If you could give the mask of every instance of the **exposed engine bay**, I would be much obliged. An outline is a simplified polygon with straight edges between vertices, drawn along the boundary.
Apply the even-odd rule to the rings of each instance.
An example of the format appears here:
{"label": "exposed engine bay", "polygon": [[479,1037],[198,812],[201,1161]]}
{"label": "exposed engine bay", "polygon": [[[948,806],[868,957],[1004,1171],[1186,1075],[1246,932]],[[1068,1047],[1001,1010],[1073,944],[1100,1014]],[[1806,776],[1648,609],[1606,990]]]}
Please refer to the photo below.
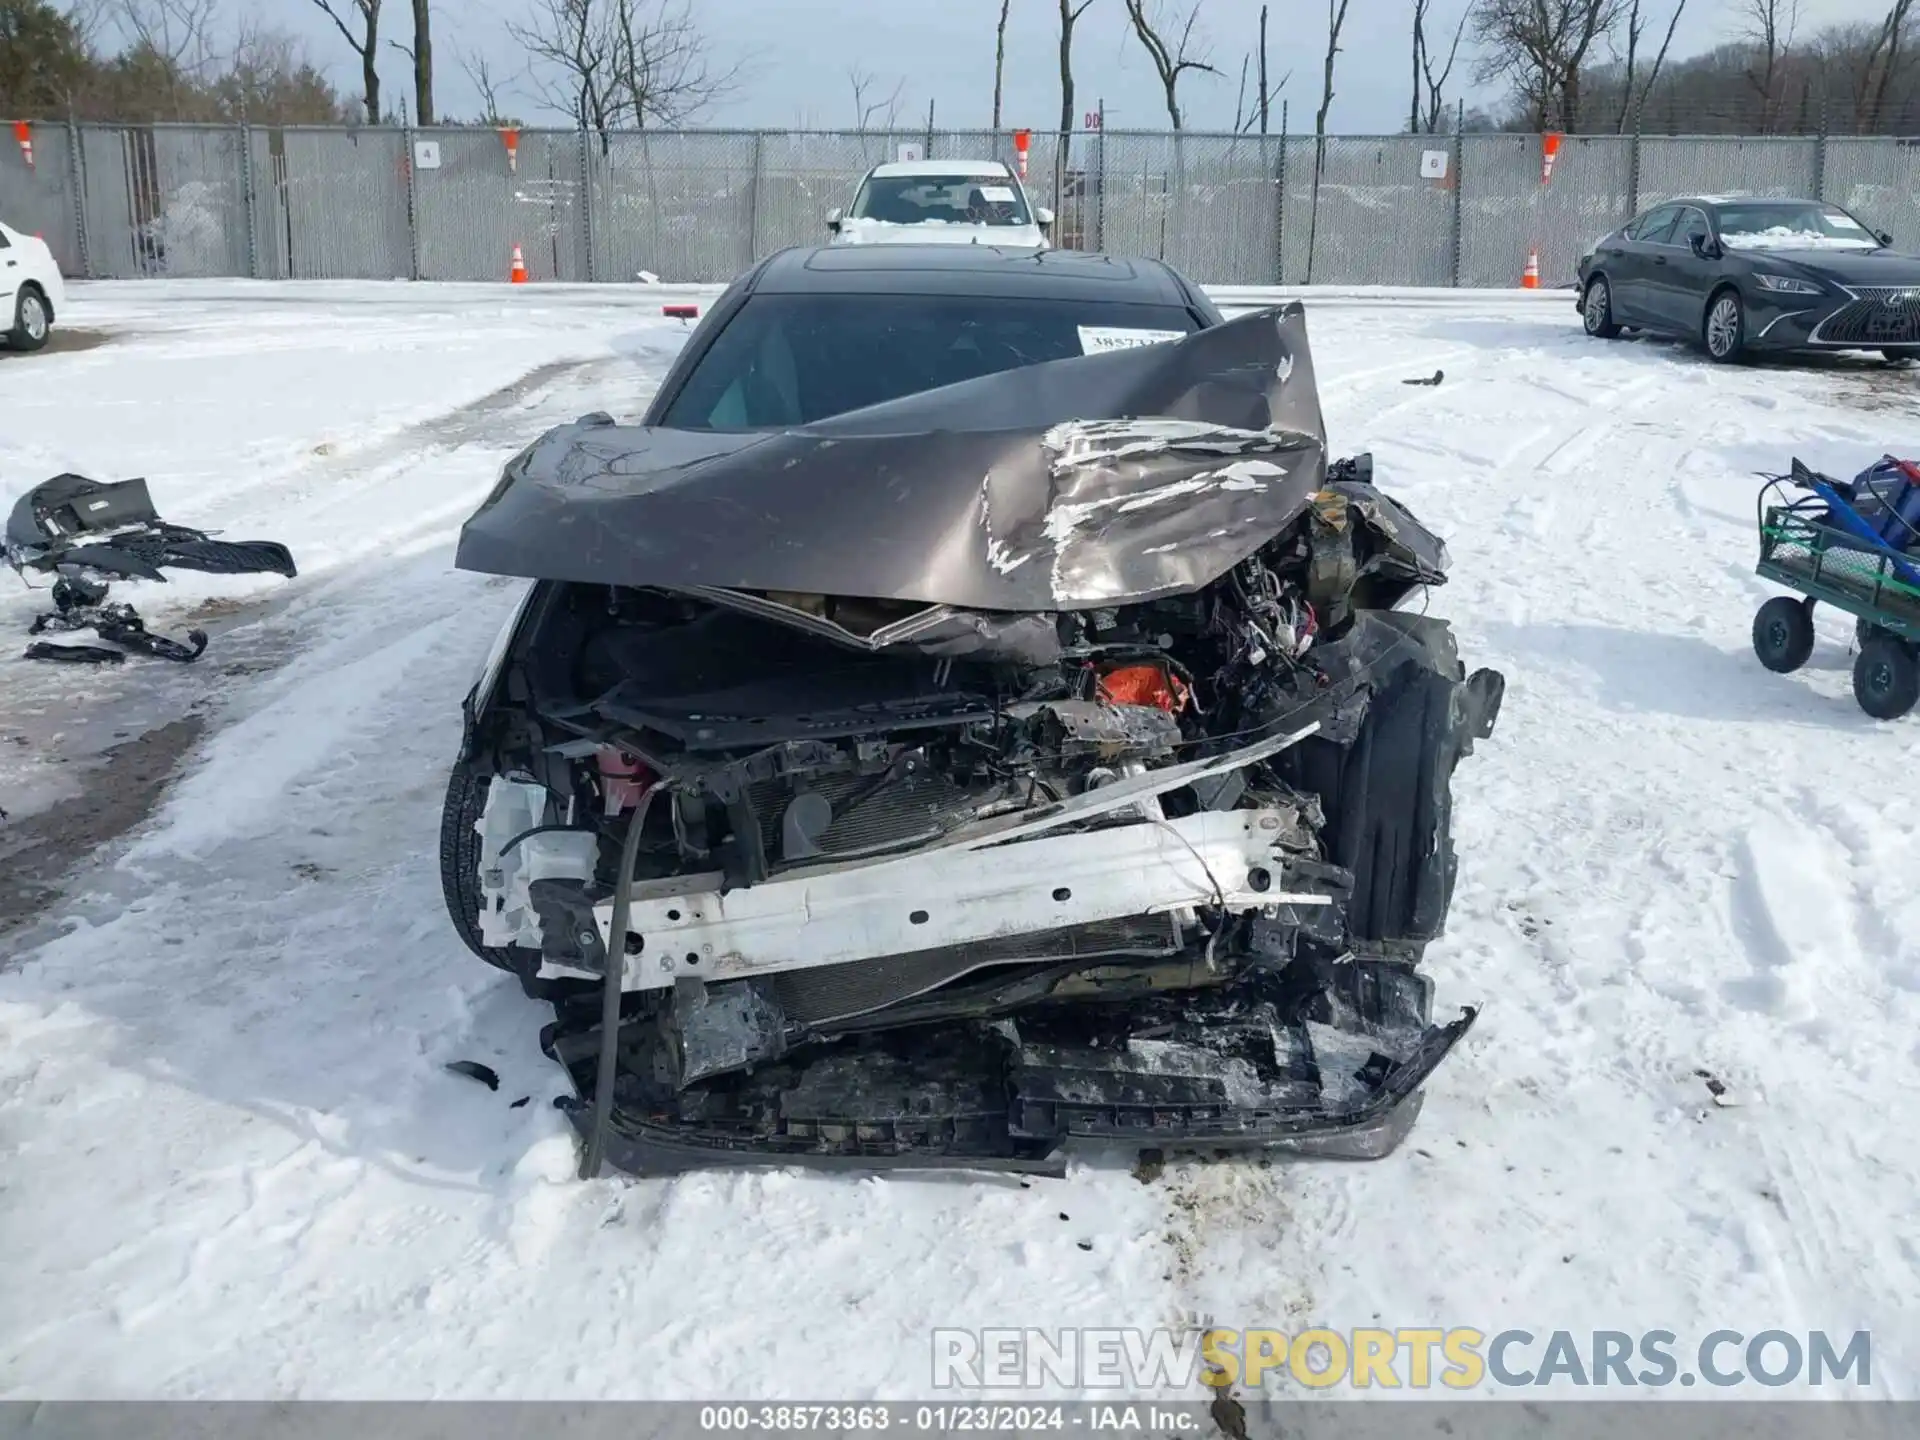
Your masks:
{"label": "exposed engine bay", "polygon": [[[1035,525],[976,536],[983,561],[959,580],[879,584],[848,570],[858,594],[713,583],[692,540],[668,564],[613,557],[572,530],[588,574],[508,561],[477,515],[459,563],[538,576],[469,699],[466,754],[450,784],[442,846],[449,905],[468,943],[556,1006],[542,1043],[573,1077],[582,1129],[596,1099],[607,1157],[626,1170],[656,1171],[730,1161],[1045,1167],[1069,1138],[1268,1146],[1357,1158],[1387,1153],[1414,1123],[1420,1086],[1472,1023],[1472,1010],[1437,1023],[1420,954],[1443,929],[1456,871],[1449,830],[1453,768],[1494,726],[1504,686],[1496,672],[1465,673],[1446,624],[1417,610],[1448,565],[1442,542],[1373,484],[1370,456],[1327,465],[1298,306],[1155,349],[1030,368],[1099,371],[1115,391],[1109,408],[1177,418],[1100,426],[1088,421],[1063,445],[1058,416],[1011,440],[1004,406],[991,443],[1032,449],[1055,498]],[[540,446],[514,463],[489,506],[523,486],[614,488],[578,467],[613,427],[598,417],[559,435],[555,470],[539,476]],[[893,447],[908,410],[992,395],[997,375],[864,412],[832,436],[846,474],[868,474],[855,430]],[[1146,509],[1174,567],[1159,584],[1138,530],[1055,525],[1069,481],[1079,517]],[[970,605],[1031,561],[1056,603],[1028,610]],[[1138,410],[1139,380],[1153,376],[1213,403]],[[696,464],[745,470],[767,459],[717,447]],[[759,567],[772,579],[806,580],[808,563],[773,555]],[[1206,354],[1225,334],[1253,365]],[[509,521],[540,550],[538,516]],[[1082,582],[1061,574],[1072,544]]]}

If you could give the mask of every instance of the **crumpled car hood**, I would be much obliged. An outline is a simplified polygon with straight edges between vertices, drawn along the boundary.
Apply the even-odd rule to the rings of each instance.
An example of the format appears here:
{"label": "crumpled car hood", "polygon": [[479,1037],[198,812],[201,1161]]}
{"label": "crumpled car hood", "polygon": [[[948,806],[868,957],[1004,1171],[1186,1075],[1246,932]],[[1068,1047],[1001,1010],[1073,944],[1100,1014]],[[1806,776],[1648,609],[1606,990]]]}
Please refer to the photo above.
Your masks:
{"label": "crumpled car hood", "polygon": [[602,413],[554,429],[507,465],[498,485],[462,529],[455,564],[472,571],[590,584],[825,593],[986,610],[1047,611],[1097,608],[1197,590],[1225,573],[1297,520],[1326,477],[1325,435],[1301,305],[1246,315],[1181,340],[1036,365],[967,381],[786,431],[721,433],[619,425]]}

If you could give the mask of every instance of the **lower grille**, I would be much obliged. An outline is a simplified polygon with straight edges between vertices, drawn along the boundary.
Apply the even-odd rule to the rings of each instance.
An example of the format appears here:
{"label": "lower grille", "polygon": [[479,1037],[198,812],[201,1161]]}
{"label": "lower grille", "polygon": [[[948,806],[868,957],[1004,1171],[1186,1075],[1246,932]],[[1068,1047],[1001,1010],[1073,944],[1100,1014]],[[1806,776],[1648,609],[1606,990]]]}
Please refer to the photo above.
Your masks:
{"label": "lower grille", "polygon": [[1890,345],[1920,344],[1920,302],[1906,303],[1896,299],[1912,291],[1887,291],[1887,298],[1873,297],[1852,301],[1824,319],[1816,328],[1813,337],[1818,343],[1875,348]]}

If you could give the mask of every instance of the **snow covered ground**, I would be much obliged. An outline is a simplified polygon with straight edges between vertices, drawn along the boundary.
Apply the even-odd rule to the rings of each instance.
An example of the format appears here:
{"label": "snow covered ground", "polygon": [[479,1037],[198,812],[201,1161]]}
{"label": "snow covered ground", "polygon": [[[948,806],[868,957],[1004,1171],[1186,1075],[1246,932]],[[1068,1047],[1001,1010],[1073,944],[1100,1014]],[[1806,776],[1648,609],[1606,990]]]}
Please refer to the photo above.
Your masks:
{"label": "snow covered ground", "polygon": [[[0,506],[56,470],[148,478],[169,519],[291,544],[303,577],[123,588],[163,633],[209,616],[214,648],[195,668],[144,662],[98,677],[0,660],[0,797],[17,825],[57,795],[83,793],[82,756],[189,714],[180,771],[151,816],[89,864],[37,921],[0,938],[0,1396],[925,1397],[934,1327],[1371,1326],[1676,1331],[1681,1354],[1712,1329],[1874,1332],[1873,1394],[1920,1398],[1920,1257],[1911,1222],[1920,1151],[1906,1103],[1920,1081],[1920,826],[1907,781],[1920,720],[1876,726],[1847,693],[1849,628],[1828,617],[1811,667],[1779,678],[1751,658],[1754,469],[1801,457],[1849,473],[1887,449],[1920,453],[1920,374],[1852,364],[1725,370],[1668,344],[1588,341],[1565,296],[1329,297],[1309,313],[1335,449],[1374,451],[1381,479],[1450,540],[1456,569],[1434,607],[1456,620],[1466,658],[1510,677],[1501,727],[1458,774],[1460,881],[1448,938],[1430,954],[1443,1002],[1486,1005],[1470,1041],[1436,1074],[1415,1136],[1390,1160],[1351,1166],[1178,1161],[1144,1182],[1124,1154],[1080,1156],[1064,1180],[842,1178],[783,1171],[583,1184],[536,1035],[544,1013],[460,948],[440,909],[434,837],[460,697],[515,588],[449,569],[451,537],[508,455],[549,424],[592,409],[636,413],[682,336],[649,289],[164,285],[78,286],[67,322],[108,334],[96,349],[0,360]],[[0,632],[18,635],[36,605],[0,576]],[[496,1068],[498,1094],[441,1068],[459,1058]]]}

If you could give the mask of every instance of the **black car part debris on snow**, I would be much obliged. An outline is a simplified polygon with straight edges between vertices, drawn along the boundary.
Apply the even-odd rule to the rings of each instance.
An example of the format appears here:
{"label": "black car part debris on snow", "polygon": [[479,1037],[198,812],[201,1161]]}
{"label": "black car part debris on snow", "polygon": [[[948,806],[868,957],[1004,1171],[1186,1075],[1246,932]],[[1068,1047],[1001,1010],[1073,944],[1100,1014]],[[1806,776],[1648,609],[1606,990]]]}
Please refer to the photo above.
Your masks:
{"label": "black car part debris on snow", "polygon": [[1435,1022],[1420,953],[1442,931],[1456,873],[1450,830],[1452,770],[1494,726],[1505,683],[1495,671],[1465,672],[1445,622],[1400,608],[1446,578],[1443,543],[1371,482],[1370,457],[1328,464],[1303,310],[1291,304],[1156,345],[1029,366],[775,433],[695,433],[588,418],[550,433],[515,460],[460,537],[460,567],[536,579],[474,689],[441,837],[448,906],[466,943],[556,1005],[542,1044],[569,1072],[588,1159],[642,1172],[733,1162],[1048,1168],[1070,1138],[1266,1146],[1353,1157],[1386,1154],[1414,1123],[1420,1086],[1473,1020]]}
{"label": "black car part debris on snow", "polygon": [[144,479],[104,483],[71,473],[53,477],[21,496],[10,513],[4,535],[4,559],[24,577],[29,571],[57,576],[51,589],[55,609],[35,618],[29,633],[90,631],[119,648],[37,642],[25,651],[25,659],[94,664],[122,663],[126,652],[187,663],[199,658],[208,643],[205,631],[192,630],[184,642],[151,633],[131,604],[107,602],[111,579],[164,581],[167,567],[213,574],[273,573],[292,579],[298,572],[289,550],[278,542],[217,540],[207,533],[160,519]]}

